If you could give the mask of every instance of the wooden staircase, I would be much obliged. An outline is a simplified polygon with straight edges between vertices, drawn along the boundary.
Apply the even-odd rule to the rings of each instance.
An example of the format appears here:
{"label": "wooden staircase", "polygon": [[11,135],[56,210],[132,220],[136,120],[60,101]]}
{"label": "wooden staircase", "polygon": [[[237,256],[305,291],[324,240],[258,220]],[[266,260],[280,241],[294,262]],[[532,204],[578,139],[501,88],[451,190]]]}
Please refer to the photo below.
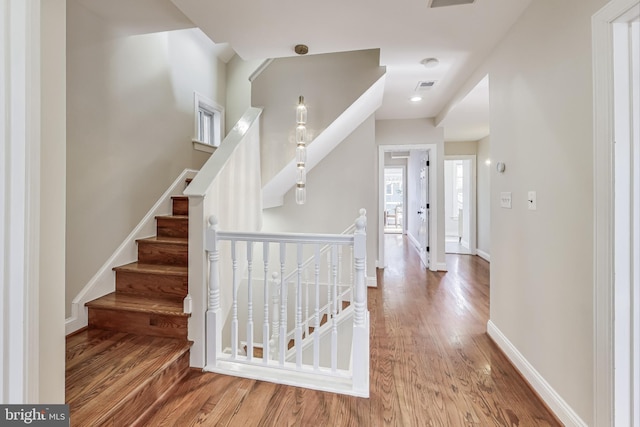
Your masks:
{"label": "wooden staircase", "polygon": [[[264,353],[263,352],[263,348],[258,344],[254,344],[253,351],[253,357],[258,358],[262,358]],[[321,316],[320,327],[327,323],[328,317],[326,313]],[[295,345],[295,339],[291,338],[287,344],[287,350],[292,349]],[[341,301],[342,310],[344,310],[350,306],[350,301]],[[309,332],[309,336],[311,336],[316,328],[313,325],[308,327]],[[247,345],[243,345],[243,349],[246,355],[248,350]],[[306,333],[303,332],[303,339],[307,338],[306,337]]]}
{"label": "wooden staircase", "polygon": [[156,217],[156,236],[138,240],[138,261],[115,268],[116,291],[86,304],[88,311],[88,329],[67,337],[66,401],[70,406],[71,426],[141,425],[154,411],[154,406],[168,390],[188,373],[190,343],[187,338],[189,314],[183,313],[183,301],[188,291],[188,197],[174,196],[172,200],[172,215]]}

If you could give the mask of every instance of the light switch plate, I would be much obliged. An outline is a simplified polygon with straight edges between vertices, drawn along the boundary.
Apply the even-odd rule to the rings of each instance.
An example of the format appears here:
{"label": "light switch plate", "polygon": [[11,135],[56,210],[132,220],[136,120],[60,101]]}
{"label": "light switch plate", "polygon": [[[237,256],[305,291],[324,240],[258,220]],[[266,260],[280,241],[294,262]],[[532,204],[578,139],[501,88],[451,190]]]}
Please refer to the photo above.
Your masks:
{"label": "light switch plate", "polygon": [[529,191],[527,200],[528,204],[528,209],[531,210],[537,210],[537,202],[536,191]]}
{"label": "light switch plate", "polygon": [[502,208],[511,209],[512,207],[512,193],[510,192],[501,192],[500,195],[500,205]]}

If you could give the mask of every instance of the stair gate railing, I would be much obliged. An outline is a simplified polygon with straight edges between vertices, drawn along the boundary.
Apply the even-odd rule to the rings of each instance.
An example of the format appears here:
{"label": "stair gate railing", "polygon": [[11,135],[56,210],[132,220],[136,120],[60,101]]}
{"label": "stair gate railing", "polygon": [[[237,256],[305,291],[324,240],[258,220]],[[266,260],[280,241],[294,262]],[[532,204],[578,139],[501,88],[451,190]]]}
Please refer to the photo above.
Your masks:
{"label": "stair gate railing", "polygon": [[[365,273],[366,241],[366,217],[363,209],[356,220],[353,234],[317,234],[228,232],[219,231],[216,219],[212,217],[206,233],[206,245],[209,263],[209,295],[206,316],[206,370],[233,375],[365,397],[369,396],[369,314],[367,308]],[[229,319],[223,319],[220,308],[221,286],[230,286],[232,299]],[[220,283],[220,268],[230,268],[230,283]],[[348,274],[340,273],[343,255],[349,253]],[[229,253],[230,259],[220,260],[221,245],[229,245],[222,253]],[[346,345],[340,334],[351,335],[351,342]],[[325,314],[327,322],[321,334],[321,320]],[[349,301],[349,309],[342,311],[343,301]],[[325,253],[329,264],[321,262]],[[321,276],[325,276],[328,283],[322,283]],[[312,254],[305,262],[306,254]]]}

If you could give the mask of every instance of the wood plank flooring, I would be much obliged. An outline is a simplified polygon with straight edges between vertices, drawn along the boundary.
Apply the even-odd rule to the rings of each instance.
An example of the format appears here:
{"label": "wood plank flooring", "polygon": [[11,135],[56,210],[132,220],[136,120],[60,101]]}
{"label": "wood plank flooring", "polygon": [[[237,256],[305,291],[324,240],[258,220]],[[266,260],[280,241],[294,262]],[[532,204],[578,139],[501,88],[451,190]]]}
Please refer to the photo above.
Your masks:
{"label": "wood plank flooring", "polygon": [[401,235],[386,235],[385,242],[389,267],[378,273],[379,287],[368,291],[368,304],[371,315],[371,398],[363,399],[208,373],[193,371],[153,410],[145,425],[154,426],[473,426],[556,426],[560,425],[485,333],[489,312],[489,264],[478,257],[462,255],[448,255],[448,273],[434,273],[422,269],[416,253]]}
{"label": "wood plank flooring", "polygon": [[181,379],[189,370],[189,353],[190,343],[184,340],[128,334],[123,332],[94,329],[89,329],[67,337],[66,372],[66,403],[70,405],[71,419],[71,426],[91,426],[112,425],[129,426],[166,392],[173,383]]}

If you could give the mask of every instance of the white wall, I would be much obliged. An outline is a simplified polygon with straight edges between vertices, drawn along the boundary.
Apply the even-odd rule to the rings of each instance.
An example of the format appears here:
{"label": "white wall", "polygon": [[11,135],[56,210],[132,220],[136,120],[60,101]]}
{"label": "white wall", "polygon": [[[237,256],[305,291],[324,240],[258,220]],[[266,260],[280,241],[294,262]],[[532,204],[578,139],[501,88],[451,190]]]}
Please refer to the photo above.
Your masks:
{"label": "white wall", "polygon": [[476,155],[477,153],[478,145],[476,141],[449,141],[444,144],[445,155]]}
{"label": "white wall", "polygon": [[495,168],[495,164],[491,162],[489,151],[490,151],[490,137],[488,136],[477,142],[477,244],[478,254],[489,261],[491,252],[490,229],[491,220],[490,216],[491,210],[490,205],[491,199],[490,188],[491,171]]}
{"label": "white wall", "polygon": [[359,215],[359,208],[367,209],[367,277],[375,277],[375,264],[378,239],[375,226],[378,222],[377,195],[377,177],[375,143],[375,120],[370,117],[311,171],[307,177],[307,202],[303,205],[296,205],[293,190],[285,194],[284,206],[263,210],[263,231],[303,232],[322,233],[339,233],[353,224]]}
{"label": "white wall", "polygon": [[66,36],[66,0],[49,0],[41,2],[41,142],[40,201],[39,311],[39,365],[38,386],[39,403],[65,403],[65,360],[66,356],[64,319],[65,259],[65,203],[66,155],[66,82],[65,46]]}
{"label": "white wall", "polygon": [[[392,158],[392,152],[385,152],[385,156],[384,163],[385,166],[405,166],[406,168],[407,162],[407,158]],[[403,151],[402,153],[408,155],[408,151]],[[405,179],[406,181],[406,176]]]}
{"label": "white wall", "polygon": [[[491,320],[505,339],[500,345],[510,342],[515,350],[532,367],[525,374],[549,385],[552,391],[539,389],[566,424],[592,425],[593,401],[593,232],[592,81],[591,16],[605,4],[605,0],[537,0],[532,3],[488,60],[490,81],[491,127],[490,155],[492,162],[506,162],[506,173],[491,172]],[[512,191],[513,209],[501,209],[499,203],[499,193]],[[537,191],[537,211],[527,211],[527,193],[530,189]]]}
{"label": "white wall", "polygon": [[227,63],[226,72],[226,93],[225,128],[228,133],[251,105],[251,83],[248,79],[254,71],[262,64],[263,60],[252,60],[246,61],[236,55]]}
{"label": "white wall", "polygon": [[67,80],[67,252],[67,316],[73,298],[113,252],[180,172],[186,168],[199,168],[208,158],[207,154],[193,150],[191,142],[194,128],[193,109],[193,92],[197,91],[221,105],[225,105],[225,64],[215,57],[212,42],[196,29],[122,37],[114,37],[111,25],[76,2],[71,2],[68,7]]}
{"label": "white wall", "polygon": [[262,181],[264,186],[288,163],[295,158],[295,110],[300,95],[304,96],[308,110],[307,131],[307,140],[312,144],[313,139],[317,136],[352,104],[384,74],[385,68],[379,66],[379,49],[282,58],[275,59],[252,83],[252,105],[264,108],[261,129],[261,151]]}

